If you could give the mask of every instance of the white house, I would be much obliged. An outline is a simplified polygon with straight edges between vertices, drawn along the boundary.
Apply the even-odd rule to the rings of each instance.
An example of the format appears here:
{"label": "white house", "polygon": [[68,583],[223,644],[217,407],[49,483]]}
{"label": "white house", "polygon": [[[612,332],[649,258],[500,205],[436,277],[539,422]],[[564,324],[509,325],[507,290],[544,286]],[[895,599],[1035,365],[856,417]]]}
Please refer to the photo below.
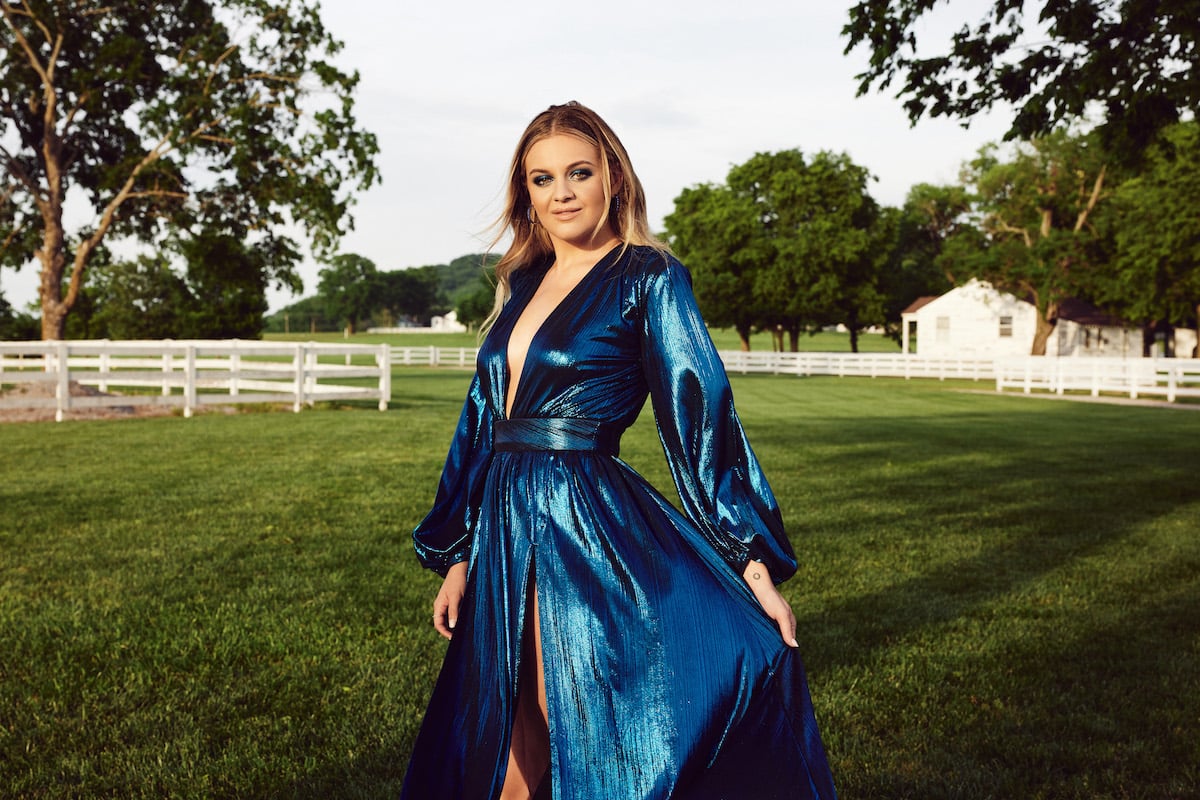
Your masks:
{"label": "white house", "polygon": [[[1029,355],[1035,334],[1037,314],[1036,306],[1011,294],[997,291],[988,283],[973,279],[941,296],[920,298],[902,312],[902,350],[926,357],[996,357]],[[1052,356],[1092,355],[1140,358],[1142,351],[1142,329],[1127,324],[1082,301],[1068,299],[1060,307],[1058,323],[1047,344],[1046,354]]]}

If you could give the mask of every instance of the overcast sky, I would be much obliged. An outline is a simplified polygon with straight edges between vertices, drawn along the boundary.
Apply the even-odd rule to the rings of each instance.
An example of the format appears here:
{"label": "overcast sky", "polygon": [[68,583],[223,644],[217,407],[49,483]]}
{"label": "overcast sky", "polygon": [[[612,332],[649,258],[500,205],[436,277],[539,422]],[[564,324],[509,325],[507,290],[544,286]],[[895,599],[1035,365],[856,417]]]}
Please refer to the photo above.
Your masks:
{"label": "overcast sky", "polygon": [[[461,0],[451,3],[404,0],[323,0],[323,16],[330,31],[346,45],[339,62],[362,73],[356,106],[359,122],[378,136],[382,183],[358,198],[355,230],[343,240],[341,250],[369,257],[382,270],[439,263],[486,248],[489,226],[501,207],[504,175],[516,141],[528,121],[548,105],[576,99],[601,113],[624,141],[647,192],[651,223],[658,227],[683,187],[724,180],[729,168],[760,152],[787,149],[843,151],[878,177],[871,194],[881,203],[898,206],[914,183],[955,181],[959,166],[987,142],[999,140],[1010,121],[1006,113],[974,120],[968,130],[947,119],[926,120],[911,128],[899,102],[887,93],[857,98],[854,76],[868,61],[864,49],[843,56],[848,0],[606,0],[602,3],[526,2],[502,5],[491,0]],[[992,0],[953,0],[920,29],[921,36],[943,39],[966,22],[981,19]],[[36,267],[0,273],[0,288],[18,308],[36,298]],[[306,293],[315,292],[317,264],[302,267]],[[287,293],[271,292],[273,311],[294,300]]]}

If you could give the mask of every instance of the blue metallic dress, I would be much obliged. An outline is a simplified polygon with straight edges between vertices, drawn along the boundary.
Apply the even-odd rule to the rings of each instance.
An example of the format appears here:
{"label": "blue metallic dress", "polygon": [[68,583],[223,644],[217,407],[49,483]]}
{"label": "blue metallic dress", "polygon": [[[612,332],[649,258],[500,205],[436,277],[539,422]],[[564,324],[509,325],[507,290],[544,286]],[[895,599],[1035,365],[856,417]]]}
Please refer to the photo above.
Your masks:
{"label": "blue metallic dress", "polygon": [[[498,795],[506,769],[531,581],[536,588],[544,658],[551,760],[547,776],[554,800],[679,800],[836,798],[814,717],[801,657],[786,645],[740,574],[750,558],[763,561],[776,581],[791,576],[797,567],[773,496],[736,416],[726,375],[695,303],[688,272],[679,262],[647,247],[616,248],[597,263],[547,318],[531,341],[510,418],[505,417],[508,336],[550,265],[533,266],[513,273],[511,298],[486,339],[430,514],[413,533],[421,563],[443,574],[454,563],[469,560],[467,590],[452,640],[413,751],[402,795],[406,800],[490,800]],[[649,394],[661,439],[685,512],[681,513],[617,456],[620,435],[638,416]]]}

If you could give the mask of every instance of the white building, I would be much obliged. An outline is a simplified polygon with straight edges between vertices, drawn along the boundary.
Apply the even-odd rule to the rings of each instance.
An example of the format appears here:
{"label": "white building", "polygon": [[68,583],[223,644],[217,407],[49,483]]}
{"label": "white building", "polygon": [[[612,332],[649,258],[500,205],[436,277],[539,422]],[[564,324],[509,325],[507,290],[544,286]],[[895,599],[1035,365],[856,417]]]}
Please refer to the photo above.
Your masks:
{"label": "white building", "polygon": [[[941,296],[920,298],[902,312],[902,350],[924,357],[979,357],[986,358],[1029,355],[1036,331],[1037,309],[1031,303],[995,289],[988,283],[973,279]],[[1139,357],[1143,354],[1141,329],[1123,322],[1082,301],[1066,300],[1060,308],[1058,322],[1047,343],[1047,356],[1079,356]],[[1180,349],[1186,344],[1189,352],[1191,347],[1179,334],[1194,334],[1190,331],[1178,331],[1177,344]]]}

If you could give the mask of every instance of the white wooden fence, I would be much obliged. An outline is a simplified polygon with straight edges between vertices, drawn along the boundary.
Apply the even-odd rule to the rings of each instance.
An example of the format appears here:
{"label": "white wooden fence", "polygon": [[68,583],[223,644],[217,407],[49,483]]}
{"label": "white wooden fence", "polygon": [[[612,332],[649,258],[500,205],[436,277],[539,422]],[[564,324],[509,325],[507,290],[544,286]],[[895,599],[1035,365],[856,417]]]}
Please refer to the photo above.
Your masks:
{"label": "white wooden fence", "polygon": [[1172,403],[1182,397],[1200,398],[1200,360],[1171,358],[1106,358],[1100,357],[1052,358],[1023,357],[997,360],[996,365],[996,390],[1019,389],[1026,393],[1042,391],[1063,395],[1067,392],[1086,392],[1095,397],[1103,393],[1123,394],[1135,399],[1144,396],[1159,396]]}
{"label": "white wooden fence", "polygon": [[[1181,397],[1200,397],[1200,359],[1068,357],[1031,357],[996,359],[979,357],[931,358],[895,353],[861,353],[742,351],[719,352],[728,372],[886,378],[995,381],[997,390],[1018,389],[1026,392],[1045,391],[1063,394],[1067,392],[1112,393],[1161,396],[1172,402]],[[474,368],[477,348],[423,346],[391,348],[391,363],[395,366],[442,366]]]}
{"label": "white wooden fence", "polygon": [[[0,384],[49,383],[56,387],[53,396],[41,393],[0,397],[0,408],[54,408],[60,421],[74,408],[158,405],[182,408],[185,418],[203,404],[290,403],[297,413],[303,405],[325,400],[368,399],[377,401],[380,410],[386,410],[391,392],[391,362],[388,346],[219,340],[171,341],[82,341],[0,342]],[[70,382],[97,387],[102,393],[120,387],[121,394],[71,397]]]}

